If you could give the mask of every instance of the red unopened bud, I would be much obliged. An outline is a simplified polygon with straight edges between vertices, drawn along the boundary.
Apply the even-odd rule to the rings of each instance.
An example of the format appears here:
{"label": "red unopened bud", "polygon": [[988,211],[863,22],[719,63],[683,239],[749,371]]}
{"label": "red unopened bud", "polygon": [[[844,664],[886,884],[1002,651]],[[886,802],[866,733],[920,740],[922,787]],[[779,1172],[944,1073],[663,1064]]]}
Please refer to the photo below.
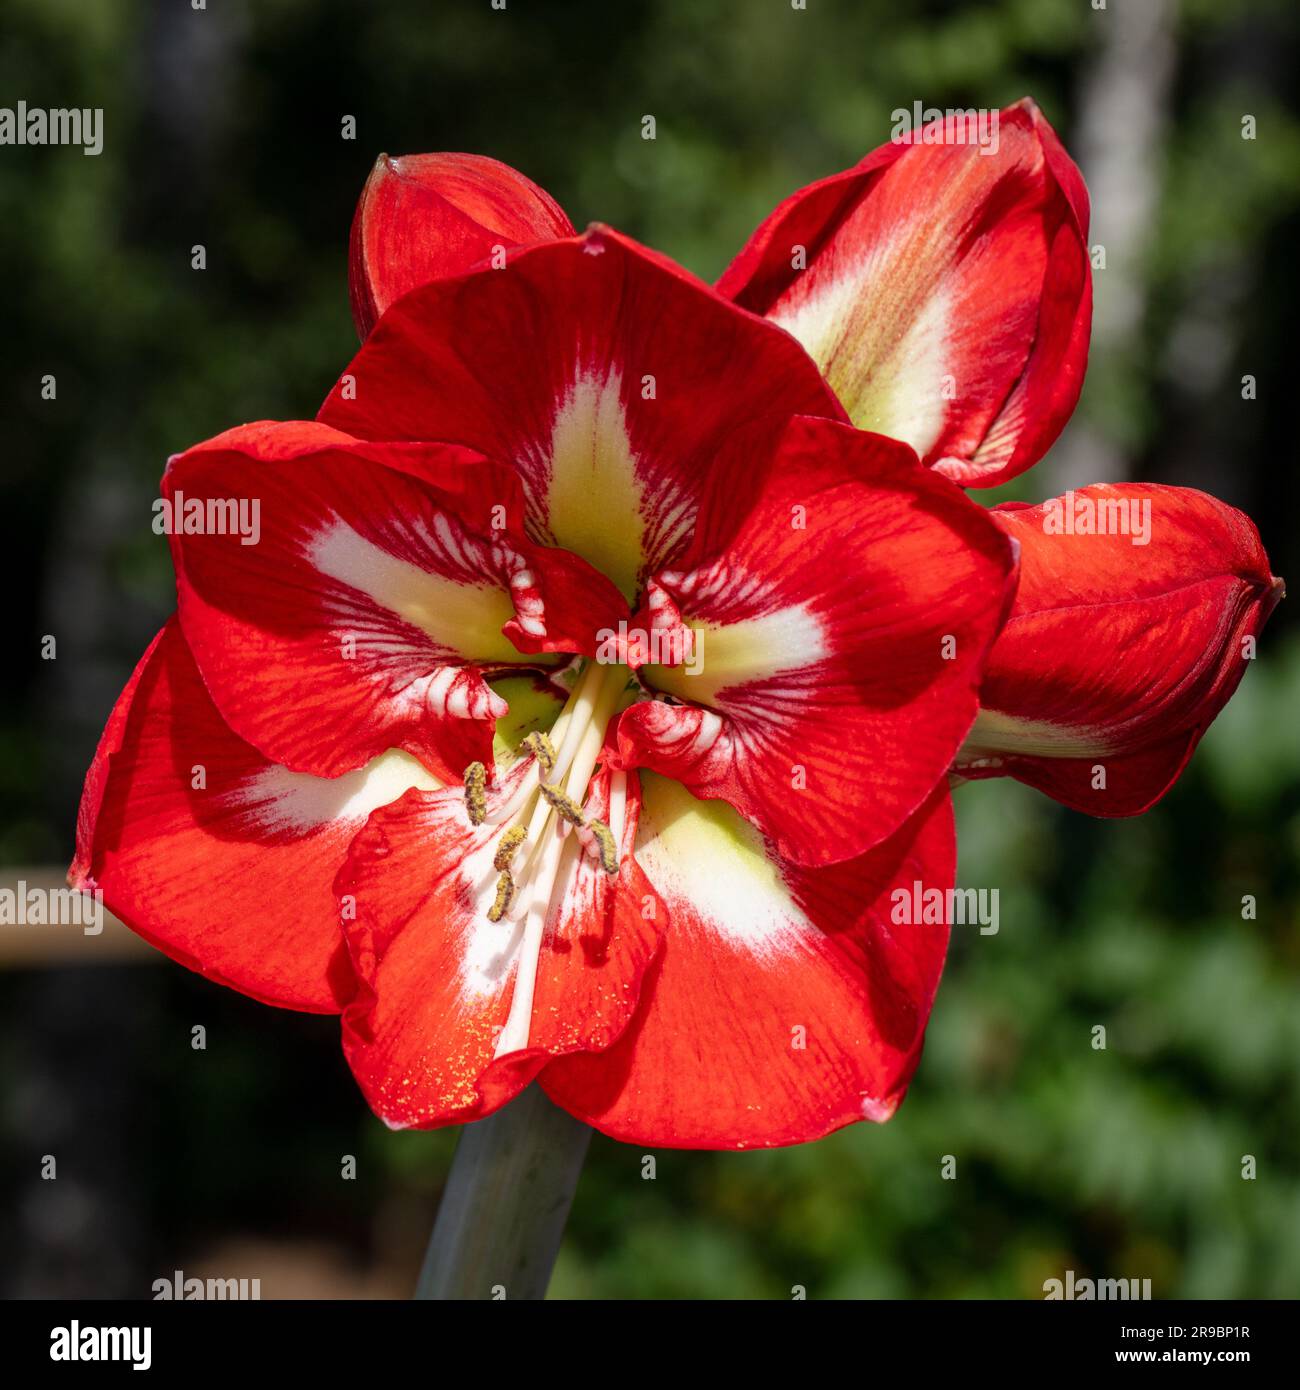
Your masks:
{"label": "red unopened bud", "polygon": [[457,275],[513,246],[572,235],[574,228],[556,201],[524,175],[497,160],[472,154],[443,153],[379,158],[362,192],[351,231],[350,284],[353,315],[360,335],[364,340],[388,305],[406,293],[433,280]]}

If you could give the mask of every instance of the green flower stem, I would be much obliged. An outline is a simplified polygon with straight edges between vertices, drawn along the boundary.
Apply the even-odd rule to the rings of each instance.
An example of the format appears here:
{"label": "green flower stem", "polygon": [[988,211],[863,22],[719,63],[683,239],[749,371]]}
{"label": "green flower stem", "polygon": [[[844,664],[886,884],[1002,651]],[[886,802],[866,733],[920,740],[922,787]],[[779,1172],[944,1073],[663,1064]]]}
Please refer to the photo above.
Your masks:
{"label": "green flower stem", "polygon": [[494,1115],[463,1127],[415,1293],[416,1299],[542,1299],[546,1292],[592,1132],[590,1128],[553,1104],[535,1082]]}

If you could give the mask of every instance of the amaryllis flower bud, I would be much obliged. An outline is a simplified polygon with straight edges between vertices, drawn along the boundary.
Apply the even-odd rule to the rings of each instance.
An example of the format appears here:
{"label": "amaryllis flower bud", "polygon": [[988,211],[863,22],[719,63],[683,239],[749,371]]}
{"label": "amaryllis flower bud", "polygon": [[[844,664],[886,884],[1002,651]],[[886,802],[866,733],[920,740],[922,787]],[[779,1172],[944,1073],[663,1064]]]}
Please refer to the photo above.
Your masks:
{"label": "amaryllis flower bud", "polygon": [[1057,437],[1079,396],[1086,360],[1092,297],[1087,246],[1088,200],[1081,176],[1036,106],[1028,98],[1004,110],[962,113],[915,125],[897,113],[893,138],[852,168],[795,192],[763,222],[717,284],[720,292],[785,327],[808,349],[856,426],[905,440],[925,462],[967,487],[997,484],[1029,469]]}
{"label": "amaryllis flower bud", "polygon": [[991,513],[1020,547],[1020,582],[1012,613],[994,646],[980,691],[981,711],[961,753],[957,770],[968,779],[1009,774],[1077,810],[1107,816],[1136,815],[1158,800],[1177,778],[1206,729],[1233,693],[1255,653],[1256,636],[1283,593],[1282,581],[1273,577],[1255,526],[1245,515],[1197,490],[1133,483],[1087,487],[1035,506],[1007,503]]}
{"label": "amaryllis flower bud", "polygon": [[574,227],[554,199],[520,172],[494,159],[473,154],[437,153],[379,158],[358,202],[351,235],[350,282],[353,317],[363,340],[390,303],[412,289],[439,278],[461,274],[499,249],[572,235]]}

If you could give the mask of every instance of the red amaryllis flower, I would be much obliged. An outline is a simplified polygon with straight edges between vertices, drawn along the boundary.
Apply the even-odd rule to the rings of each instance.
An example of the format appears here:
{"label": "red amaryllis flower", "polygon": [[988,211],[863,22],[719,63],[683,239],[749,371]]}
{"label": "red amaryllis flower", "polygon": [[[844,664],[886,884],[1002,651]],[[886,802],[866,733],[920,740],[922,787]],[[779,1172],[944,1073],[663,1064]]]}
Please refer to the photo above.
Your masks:
{"label": "red amaryllis flower", "polygon": [[910,442],[925,463],[962,483],[981,487],[1006,480],[1028,469],[1054,441],[1073,409],[1082,386],[1091,316],[1091,284],[1086,242],[1088,204],[1081,175],[1034,104],[1027,100],[993,115],[981,141],[964,116],[951,116],[878,148],[855,167],[794,193],[761,225],[718,283],[720,291],[787,328],[817,361],[855,424]]}
{"label": "red amaryllis flower", "polygon": [[[1030,468],[1052,443],[1075,405],[1083,380],[1091,313],[1087,195],[1077,169],[1034,104],[1025,99],[976,131],[968,117],[951,116],[877,150],[854,168],[793,194],[763,223],[720,280],[719,289],[790,330],[816,360],[855,424],[907,440],[930,466],[971,488],[1000,483]],[[1017,543],[1021,569],[1014,608],[992,654],[981,690],[981,712],[957,763],[965,778],[1013,775],[1076,809],[1107,816],[1144,811],[1170,787],[1254,656],[1254,640],[1282,592],[1249,518],[1205,495],[1169,486],[1089,487],[1036,508],[1006,503],[992,514]]]}
{"label": "red amaryllis flower", "polygon": [[[1036,111],[1007,112],[1000,154],[927,143],[884,151],[778,208],[716,290],[606,228],[573,237],[561,211],[520,174],[466,155],[379,162],[363,197],[353,235],[353,300],[364,344],[312,423],[262,424],[231,431],[172,460],[164,479],[180,602],[114,710],[86,784],[73,877],[175,958],[249,994],[290,1007],[342,1013],[345,1053],[373,1108],[393,1126],[433,1126],[487,1115],[535,1078],[567,1110],[615,1137],[664,1146],[787,1144],[894,1111],[914,1070],[947,942],[944,927],[900,925],[896,893],[953,884],[950,768],[1029,774],[1005,752],[972,747],[990,719],[1032,728],[1066,680],[1010,678],[1014,700],[984,672],[1014,590],[1018,512],[985,512],[955,486],[1019,472],[1051,441],[1077,395],[1089,311],[1082,183]],[[1193,728],[1231,681],[1228,666],[1168,699],[1181,731]],[[1079,726],[1124,725],[1126,756],[1169,729],[1129,727],[1119,686]],[[1220,633],[1254,631],[1243,590],[1208,584],[1206,603],[1237,606]],[[802,237],[803,281],[779,268],[790,227]],[[258,534],[220,524],[246,503]],[[1152,583],[1134,601],[1178,590]]]}

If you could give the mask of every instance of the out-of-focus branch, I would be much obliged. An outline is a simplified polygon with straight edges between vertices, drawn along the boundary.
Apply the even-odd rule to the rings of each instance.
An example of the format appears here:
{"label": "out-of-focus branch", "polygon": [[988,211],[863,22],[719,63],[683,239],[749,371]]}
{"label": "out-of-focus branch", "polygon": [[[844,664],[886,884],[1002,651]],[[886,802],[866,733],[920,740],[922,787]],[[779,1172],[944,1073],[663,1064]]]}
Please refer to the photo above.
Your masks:
{"label": "out-of-focus branch", "polygon": [[[0,921],[0,969],[102,964],[166,959],[101,906],[99,917],[92,921],[88,914],[92,903],[88,897],[76,909],[88,913],[79,921],[40,922],[22,921]],[[0,894],[13,910],[6,910],[4,916],[29,917],[35,915],[19,905],[19,901],[34,893],[42,904],[41,916],[59,915],[58,904],[68,905],[73,891],[67,887],[65,871],[55,867],[0,868]]]}

